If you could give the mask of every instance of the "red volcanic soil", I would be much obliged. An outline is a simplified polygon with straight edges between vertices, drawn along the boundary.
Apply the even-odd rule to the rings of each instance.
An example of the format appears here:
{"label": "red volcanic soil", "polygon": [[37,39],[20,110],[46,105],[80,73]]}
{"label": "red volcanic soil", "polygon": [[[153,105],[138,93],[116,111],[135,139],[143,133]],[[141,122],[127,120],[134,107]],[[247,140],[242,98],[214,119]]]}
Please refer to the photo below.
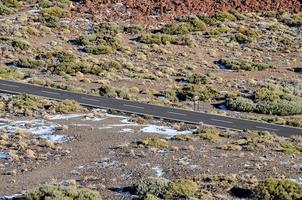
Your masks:
{"label": "red volcanic soil", "polygon": [[89,13],[98,18],[113,20],[121,20],[140,21],[145,22],[157,20],[169,20],[176,16],[203,13],[212,14],[217,11],[226,11],[231,9],[235,9],[241,11],[259,12],[268,11],[273,11],[282,10],[290,12],[298,12],[302,10],[302,0],[84,0],[80,6],[80,11]]}

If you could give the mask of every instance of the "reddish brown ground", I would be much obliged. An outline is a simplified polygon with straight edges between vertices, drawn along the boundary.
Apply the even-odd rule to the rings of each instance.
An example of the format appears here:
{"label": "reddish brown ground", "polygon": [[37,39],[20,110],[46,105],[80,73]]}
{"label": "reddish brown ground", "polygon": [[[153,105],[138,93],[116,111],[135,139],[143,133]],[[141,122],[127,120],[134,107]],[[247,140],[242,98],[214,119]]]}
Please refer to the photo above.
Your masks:
{"label": "reddish brown ground", "polygon": [[243,1],[239,0],[226,0],[222,1],[212,0],[97,0],[85,0],[80,7],[80,12],[87,12],[93,14],[94,16],[98,16],[112,20],[121,20],[142,21],[159,20],[157,19],[165,20],[172,19],[176,16],[192,14],[205,13],[212,14],[216,11],[227,11],[231,9],[235,9],[241,11],[259,12],[264,11],[273,11],[282,10],[292,12],[298,12],[302,10],[302,0],[247,0]]}

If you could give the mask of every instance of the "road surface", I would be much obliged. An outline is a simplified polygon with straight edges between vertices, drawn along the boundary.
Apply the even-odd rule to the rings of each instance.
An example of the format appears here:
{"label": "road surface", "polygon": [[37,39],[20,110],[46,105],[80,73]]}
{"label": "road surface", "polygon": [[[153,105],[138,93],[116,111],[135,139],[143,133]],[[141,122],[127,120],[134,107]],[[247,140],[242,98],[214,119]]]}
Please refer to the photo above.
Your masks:
{"label": "road surface", "polygon": [[217,115],[174,108],[148,104],[118,99],[109,98],[101,96],[96,96],[71,92],[63,90],[55,89],[12,81],[4,80],[0,80],[0,91],[7,93],[15,94],[26,93],[43,97],[56,100],[72,99],[83,105],[99,108],[111,109],[131,113],[153,116],[157,118],[167,119],[195,124],[199,124],[201,122],[205,124],[221,128],[224,128],[236,130],[245,130],[243,129],[266,131],[274,132],[279,135],[288,137],[294,135],[302,134],[302,129],[288,126],[284,126],[261,122],[241,119]]}

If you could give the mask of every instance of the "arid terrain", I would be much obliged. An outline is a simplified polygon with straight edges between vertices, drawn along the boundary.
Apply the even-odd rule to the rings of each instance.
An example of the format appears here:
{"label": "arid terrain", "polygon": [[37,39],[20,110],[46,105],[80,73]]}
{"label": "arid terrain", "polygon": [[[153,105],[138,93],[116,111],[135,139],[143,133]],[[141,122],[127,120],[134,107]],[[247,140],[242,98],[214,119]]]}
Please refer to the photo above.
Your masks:
{"label": "arid terrain", "polygon": [[[302,24],[301,1],[296,0],[258,1],[211,1],[144,1],[98,1],[90,0],[82,1],[56,0],[26,1],[5,0],[0,2],[0,78],[77,92],[193,110],[194,102],[198,102],[198,111],[302,128]],[[14,96],[1,93],[0,98],[0,198],[7,199],[19,194],[26,199],[41,199],[49,191],[58,191],[51,199],[59,199],[63,193],[69,193],[72,199],[228,199],[302,199],[301,173],[302,157],[302,136],[280,137],[273,133],[248,130],[238,131],[219,129],[204,125],[196,126],[142,116],[82,107],[75,101],[67,100],[60,102],[24,94]]]}

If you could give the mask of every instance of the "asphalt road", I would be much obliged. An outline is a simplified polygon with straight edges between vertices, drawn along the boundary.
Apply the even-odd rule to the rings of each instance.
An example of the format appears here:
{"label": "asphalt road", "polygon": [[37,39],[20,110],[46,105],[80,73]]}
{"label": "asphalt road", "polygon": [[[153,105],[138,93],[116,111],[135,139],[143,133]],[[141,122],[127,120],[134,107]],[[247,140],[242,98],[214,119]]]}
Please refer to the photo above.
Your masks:
{"label": "asphalt road", "polygon": [[83,105],[99,108],[101,108],[117,110],[129,113],[133,113],[153,116],[159,118],[172,120],[185,122],[195,124],[202,122],[205,124],[221,128],[226,128],[236,130],[245,130],[243,129],[266,131],[274,132],[280,135],[288,137],[294,135],[302,134],[302,129],[292,127],[288,126],[284,126],[260,122],[240,119],[229,117],[205,113],[173,108],[130,101],[90,95],[71,92],[63,90],[49,88],[28,84],[13,81],[1,80],[0,78],[0,91],[7,93],[15,94],[26,93],[52,99],[58,100],[71,99],[76,101]]}

